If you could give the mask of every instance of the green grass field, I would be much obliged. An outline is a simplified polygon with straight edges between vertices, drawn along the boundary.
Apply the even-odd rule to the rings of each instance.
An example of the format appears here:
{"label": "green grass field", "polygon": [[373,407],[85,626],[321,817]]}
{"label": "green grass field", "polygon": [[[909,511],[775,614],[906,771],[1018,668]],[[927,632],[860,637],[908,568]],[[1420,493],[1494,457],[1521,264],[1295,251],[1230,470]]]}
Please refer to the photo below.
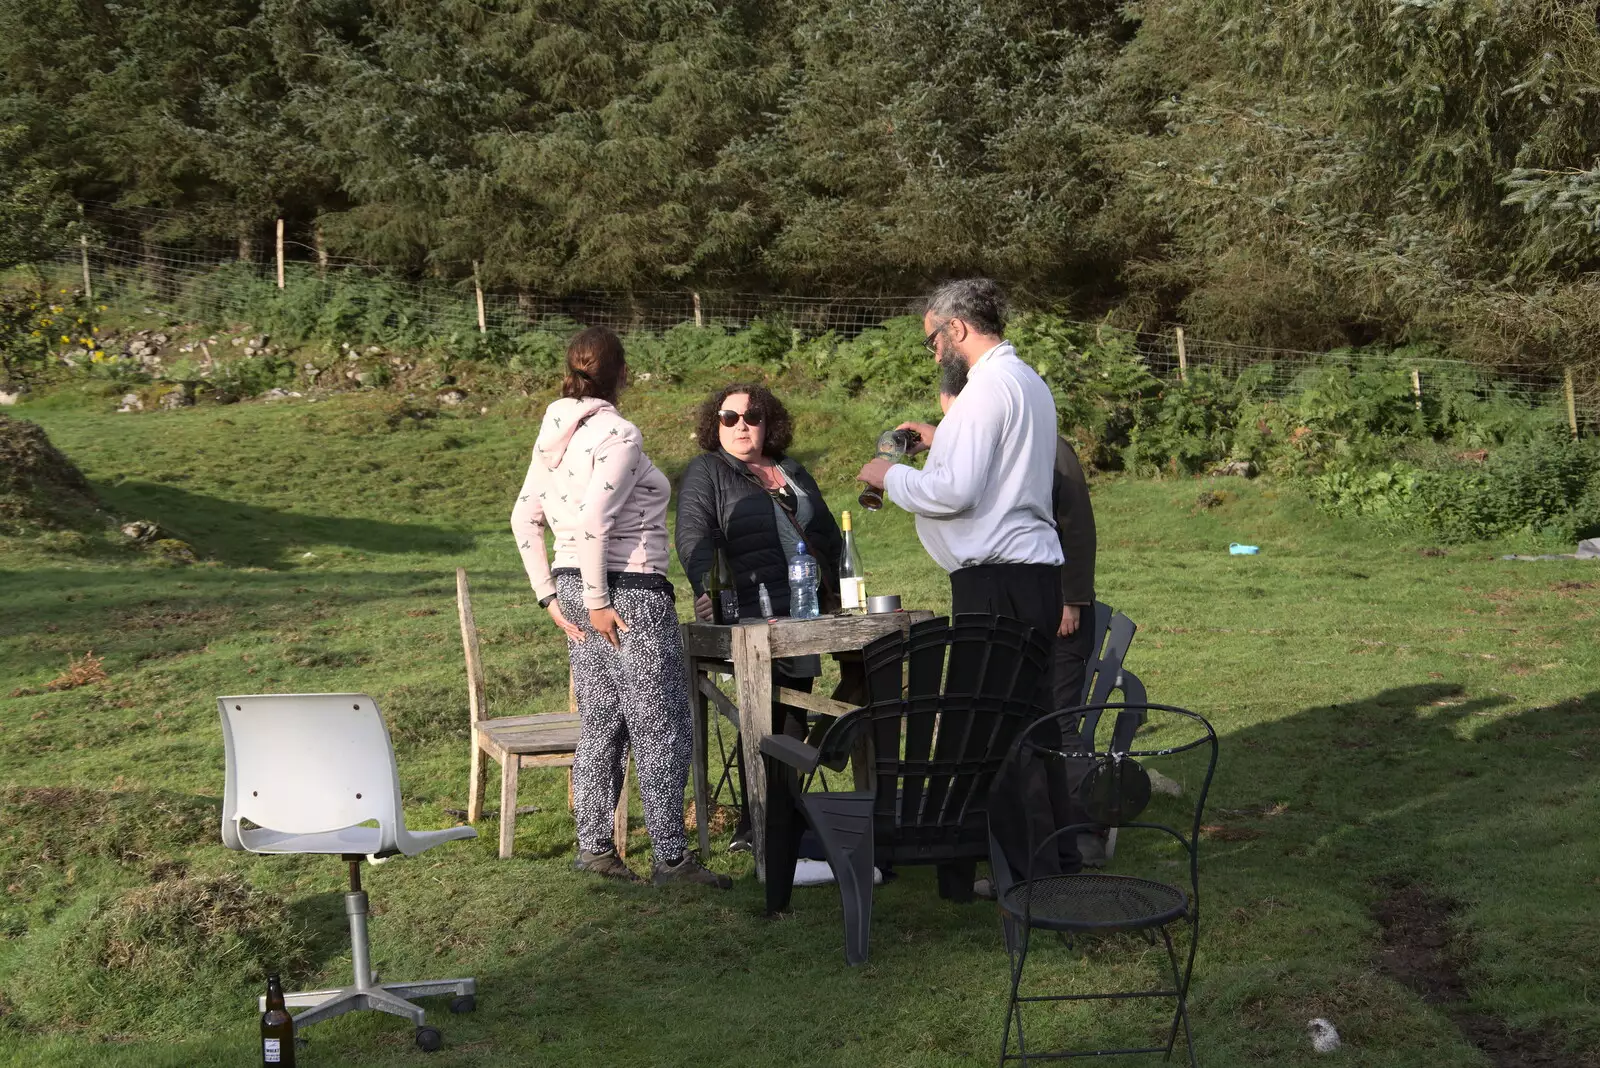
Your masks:
{"label": "green grass field", "polygon": [[[365,691],[379,699],[392,727],[412,826],[447,826],[467,799],[466,689],[454,613],[454,567],[471,573],[494,714],[559,709],[566,701],[565,649],[528,590],[505,522],[542,407],[535,398],[428,416],[370,395],[114,416],[105,402],[47,400],[15,411],[42,424],[120,517],[151,519],[196,550],[198,565],[122,548],[110,537],[59,532],[0,543],[0,1061],[17,1065],[255,1064],[255,997],[270,966],[297,987],[348,982],[339,864],[332,859],[259,857],[225,851],[216,832],[224,765],[214,697],[230,692]],[[1550,1036],[1561,1063],[1580,1064],[1600,1046],[1595,994],[1599,953],[1600,564],[1499,562],[1515,545],[1469,545],[1440,556],[1317,513],[1290,490],[1264,483],[1108,480],[1096,486],[1101,596],[1141,624],[1129,661],[1153,697],[1207,714],[1224,737],[1202,860],[1205,925],[1191,1006],[1202,1065],[1320,1065],[1303,1032],[1310,1017],[1330,1017],[1345,1037],[1342,1063],[1417,1068],[1494,1064],[1464,1040],[1452,1017],[1481,1012]],[[878,892],[870,965],[846,968],[833,889],[798,890],[791,914],[767,919],[747,858],[709,858],[739,879],[726,895],[603,885],[569,871],[573,845],[562,773],[525,773],[515,859],[496,860],[492,819],[479,838],[371,869],[374,954],[385,977],[477,976],[479,1012],[439,1019],[447,1045],[429,1064],[988,1064],[997,1056],[1008,971],[994,906],[941,902],[930,871],[913,868]],[[1466,982],[1467,1003],[1435,1006],[1382,972],[1374,904],[1410,885],[1453,903],[1445,948]],[[795,398],[798,450],[839,510],[855,497],[849,480],[888,416],[826,395]],[[910,606],[946,607],[945,580],[919,549],[909,517],[892,507],[856,523],[874,592],[900,592]],[[301,1065],[388,1065],[420,1056],[403,1021],[361,1013],[312,1028]],[[1143,944],[1112,938],[1073,949],[1043,940],[1029,974],[1067,990],[1141,981]],[[658,462],[674,477],[690,456],[691,392],[641,387],[623,398]],[[1162,1027],[1158,1009],[1121,1005],[1059,1012],[1049,1026],[1087,1042],[1142,1043]],[[46,686],[88,652],[103,658],[104,680],[56,692]],[[1117,866],[1160,862],[1129,840]],[[636,817],[630,856],[645,863],[649,843]],[[1230,540],[1262,545],[1260,557],[1229,557]],[[1196,506],[1202,488],[1225,493],[1220,507]]]}

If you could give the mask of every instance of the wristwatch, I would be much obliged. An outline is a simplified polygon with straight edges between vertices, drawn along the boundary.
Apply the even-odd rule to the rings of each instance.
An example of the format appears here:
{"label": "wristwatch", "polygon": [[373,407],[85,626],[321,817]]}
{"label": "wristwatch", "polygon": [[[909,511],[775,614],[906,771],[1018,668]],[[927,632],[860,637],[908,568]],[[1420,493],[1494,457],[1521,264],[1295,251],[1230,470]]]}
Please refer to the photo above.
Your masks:
{"label": "wristwatch", "polygon": [[557,599],[557,594],[553,593],[552,594],[540,599],[538,602],[540,608],[548,608],[551,603]]}

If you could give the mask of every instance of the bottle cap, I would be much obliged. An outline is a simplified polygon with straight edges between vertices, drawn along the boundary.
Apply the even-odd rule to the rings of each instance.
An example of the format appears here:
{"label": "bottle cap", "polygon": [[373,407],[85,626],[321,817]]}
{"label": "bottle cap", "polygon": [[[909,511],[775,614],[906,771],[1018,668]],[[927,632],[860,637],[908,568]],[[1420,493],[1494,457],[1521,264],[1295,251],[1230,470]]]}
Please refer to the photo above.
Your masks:
{"label": "bottle cap", "polygon": [[842,529],[846,531],[851,530],[851,513],[847,510],[842,513]]}
{"label": "bottle cap", "polygon": [[796,547],[796,554],[798,555],[807,553],[806,543],[802,541],[798,541]]}

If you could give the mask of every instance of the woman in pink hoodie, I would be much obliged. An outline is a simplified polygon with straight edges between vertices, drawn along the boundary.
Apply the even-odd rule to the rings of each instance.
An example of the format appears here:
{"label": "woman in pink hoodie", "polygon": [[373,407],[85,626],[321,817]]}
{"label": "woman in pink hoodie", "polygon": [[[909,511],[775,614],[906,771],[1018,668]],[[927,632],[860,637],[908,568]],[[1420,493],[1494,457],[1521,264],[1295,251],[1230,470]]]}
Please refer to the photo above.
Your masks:
{"label": "woman in pink hoodie", "polygon": [[[510,520],[535,595],[567,637],[581,724],[580,738],[573,765],[573,788],[579,850],[574,868],[628,881],[641,881],[617,854],[612,838],[612,816],[623,785],[627,746],[632,745],[646,823],[654,848],[652,883],[702,883],[727,889],[732,881],[703,867],[688,847],[684,824],[684,790],[693,748],[681,637],[672,587],[666,579],[669,540],[666,515],[671,484],[642,451],[640,431],[617,411],[616,399],[627,378],[622,342],[605,327],[580,331],[569,346],[561,397],[547,408],[527,475]],[[554,569],[546,548],[545,529],[554,532]]]}

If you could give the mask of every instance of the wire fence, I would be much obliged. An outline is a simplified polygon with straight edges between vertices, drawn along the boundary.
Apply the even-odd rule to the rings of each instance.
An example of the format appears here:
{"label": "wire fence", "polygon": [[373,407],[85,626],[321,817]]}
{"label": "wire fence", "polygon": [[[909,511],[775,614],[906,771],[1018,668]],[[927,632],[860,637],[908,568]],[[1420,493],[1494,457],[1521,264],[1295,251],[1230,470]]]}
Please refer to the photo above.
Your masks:
{"label": "wire fence", "polygon": [[[921,314],[923,298],[917,295],[811,295],[710,290],[586,291],[557,295],[527,291],[505,292],[481,288],[475,276],[444,278],[420,269],[407,275],[366,262],[329,255],[318,246],[289,238],[263,243],[251,236],[229,251],[218,244],[179,246],[151,242],[150,231],[176,218],[157,209],[101,209],[95,210],[93,238],[62,248],[53,259],[59,271],[80,270],[95,291],[133,296],[171,311],[200,308],[245,322],[264,284],[277,283],[305,307],[350,299],[348,282],[357,281],[381,290],[411,325],[436,336],[484,330],[513,335],[535,330],[569,331],[579,326],[606,326],[622,332],[664,332],[687,324],[739,329],[760,321],[784,325],[806,338],[830,332],[850,338],[900,315]],[[1139,355],[1151,373],[1167,382],[1184,380],[1201,367],[1230,380],[1250,371],[1258,391],[1282,397],[1297,391],[1302,373],[1337,359],[1356,366],[1393,369],[1393,355],[1316,352],[1226,343],[1188,336],[1180,327],[1164,332],[1132,331],[1104,324],[1063,320],[1103,340],[1116,340]],[[1560,375],[1511,366],[1489,368],[1462,360],[1419,355],[1408,362],[1419,397],[1436,376],[1489,378],[1495,390],[1537,406],[1560,406],[1573,429],[1600,430],[1600,382],[1589,376]]]}

